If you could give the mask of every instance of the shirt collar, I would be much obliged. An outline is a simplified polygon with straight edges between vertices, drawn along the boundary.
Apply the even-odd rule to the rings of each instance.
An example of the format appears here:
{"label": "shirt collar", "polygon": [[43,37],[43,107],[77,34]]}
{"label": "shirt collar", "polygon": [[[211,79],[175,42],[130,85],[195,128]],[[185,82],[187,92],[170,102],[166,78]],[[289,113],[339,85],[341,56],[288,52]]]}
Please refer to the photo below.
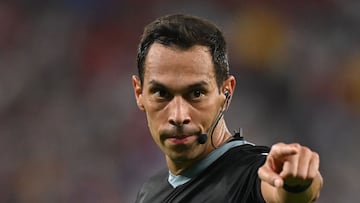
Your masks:
{"label": "shirt collar", "polygon": [[186,183],[192,179],[194,177],[195,177],[206,168],[221,156],[230,149],[234,147],[246,144],[250,144],[253,145],[253,144],[244,140],[233,140],[235,141],[228,142],[213,151],[206,157],[187,170],[183,173],[179,175],[175,175],[173,174],[169,171],[168,181],[172,186],[174,188]]}

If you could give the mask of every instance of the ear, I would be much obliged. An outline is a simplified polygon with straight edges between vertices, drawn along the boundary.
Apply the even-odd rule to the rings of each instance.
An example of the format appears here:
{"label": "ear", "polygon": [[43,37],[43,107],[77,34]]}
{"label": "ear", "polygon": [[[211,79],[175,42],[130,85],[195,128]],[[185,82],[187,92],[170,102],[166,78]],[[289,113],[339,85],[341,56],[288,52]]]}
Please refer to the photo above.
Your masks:
{"label": "ear", "polygon": [[227,105],[229,105],[232,98],[233,92],[234,94],[236,84],[236,80],[234,76],[231,75],[223,82],[222,91],[225,96],[225,93],[226,91],[228,95],[229,93],[229,97],[230,97]]}
{"label": "ear", "polygon": [[143,103],[142,92],[142,88],[141,81],[139,77],[135,75],[133,75],[132,78],[132,83],[135,96],[138,108],[143,111],[145,111],[145,109]]}

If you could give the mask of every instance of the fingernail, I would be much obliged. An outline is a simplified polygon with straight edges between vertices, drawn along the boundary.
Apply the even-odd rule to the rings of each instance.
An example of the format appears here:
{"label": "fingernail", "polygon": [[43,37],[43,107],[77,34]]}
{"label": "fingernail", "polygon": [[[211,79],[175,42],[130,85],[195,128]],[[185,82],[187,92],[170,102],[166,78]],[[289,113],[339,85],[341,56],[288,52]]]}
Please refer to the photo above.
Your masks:
{"label": "fingernail", "polygon": [[279,179],[275,179],[274,182],[275,187],[279,187],[277,188],[281,187],[281,180]]}

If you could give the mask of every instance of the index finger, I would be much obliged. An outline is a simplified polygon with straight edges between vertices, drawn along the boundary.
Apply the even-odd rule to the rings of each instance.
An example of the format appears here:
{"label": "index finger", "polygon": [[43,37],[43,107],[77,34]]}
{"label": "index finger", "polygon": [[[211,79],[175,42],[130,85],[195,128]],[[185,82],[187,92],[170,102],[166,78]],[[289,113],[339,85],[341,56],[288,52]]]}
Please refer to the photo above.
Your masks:
{"label": "index finger", "polygon": [[269,156],[271,156],[275,159],[281,159],[286,157],[289,156],[297,154],[300,147],[300,145],[298,144],[289,144],[279,143],[272,146],[270,152],[269,151]]}

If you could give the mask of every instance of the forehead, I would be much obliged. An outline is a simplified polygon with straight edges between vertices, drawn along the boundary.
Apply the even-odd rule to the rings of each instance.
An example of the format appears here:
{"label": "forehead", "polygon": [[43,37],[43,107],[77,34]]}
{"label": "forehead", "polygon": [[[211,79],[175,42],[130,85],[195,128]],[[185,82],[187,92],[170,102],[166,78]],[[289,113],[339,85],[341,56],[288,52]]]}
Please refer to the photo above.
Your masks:
{"label": "forehead", "polygon": [[208,48],[204,46],[196,45],[188,49],[181,49],[174,47],[165,46],[158,43],[154,43],[151,47],[146,58],[145,63],[144,83],[146,83],[154,80],[156,81],[160,81],[163,83],[196,83],[200,81],[204,81],[209,84],[216,83],[214,66],[211,55]]}

